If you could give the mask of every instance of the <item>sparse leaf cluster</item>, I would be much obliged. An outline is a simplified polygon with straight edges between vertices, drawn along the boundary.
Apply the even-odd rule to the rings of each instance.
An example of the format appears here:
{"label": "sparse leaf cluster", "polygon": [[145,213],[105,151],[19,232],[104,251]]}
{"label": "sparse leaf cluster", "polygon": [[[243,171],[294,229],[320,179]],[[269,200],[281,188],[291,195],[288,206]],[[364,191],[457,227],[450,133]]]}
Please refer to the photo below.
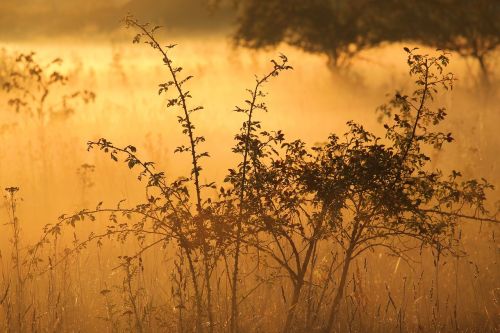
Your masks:
{"label": "sparse leaf cluster", "polygon": [[59,67],[63,61],[59,58],[54,59],[46,64],[41,64],[36,61],[36,54],[32,52],[26,54],[22,53],[16,56],[14,64],[4,81],[2,87],[8,94],[8,105],[14,109],[16,113],[23,113],[35,118],[43,124],[58,116],[67,117],[75,112],[75,103],[79,100],[85,104],[93,102],[95,98],[95,93],[89,90],[83,90],[72,92],[68,94],[58,94],[54,92],[54,88],[63,86],[67,84],[69,77],[60,71]]}

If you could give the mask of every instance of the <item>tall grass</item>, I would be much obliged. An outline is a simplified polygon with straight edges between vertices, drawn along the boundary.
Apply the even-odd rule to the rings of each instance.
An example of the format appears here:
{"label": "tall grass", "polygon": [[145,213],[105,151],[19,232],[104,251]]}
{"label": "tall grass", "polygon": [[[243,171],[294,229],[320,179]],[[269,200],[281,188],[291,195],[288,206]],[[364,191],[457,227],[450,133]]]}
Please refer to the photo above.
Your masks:
{"label": "tall grass", "polygon": [[[193,105],[189,84],[192,77],[173,62],[174,45],[164,46],[155,34],[158,29],[128,16],[124,24],[137,32],[133,43],[145,42],[157,53],[168,77],[159,87],[159,94],[166,94],[166,107],[174,109],[185,141],[176,148],[191,164],[179,179],[157,169],[155,163],[143,159],[134,144],[117,145],[104,138],[87,142],[89,150],[96,149],[108,155],[112,161],[121,162],[136,175],[144,188],[144,201],[134,205],[122,201],[110,206],[100,202],[93,208],[62,215],[56,223],[46,224],[39,242],[25,246],[17,213],[17,187],[6,188],[7,227],[11,236],[10,258],[2,257],[2,278],[0,286],[1,322],[5,331],[20,332],[36,331],[231,332],[413,332],[495,331],[497,325],[492,311],[497,294],[494,272],[483,272],[467,259],[462,234],[466,220],[494,229],[499,224],[495,212],[489,213],[486,195],[493,187],[484,180],[465,179],[457,170],[446,176],[430,164],[429,152],[453,141],[453,136],[435,126],[446,119],[446,111],[432,103],[439,90],[451,88],[455,77],[445,71],[450,57],[445,53],[430,55],[406,48],[410,76],[416,81],[412,91],[396,93],[381,109],[385,134],[382,138],[351,121],[345,135],[330,135],[323,144],[311,147],[301,140],[288,140],[282,131],[267,130],[258,116],[268,110],[263,87],[270,79],[292,69],[285,55],[270,63],[269,72],[257,77],[244,106],[234,109],[245,117],[232,150],[241,160],[229,169],[223,183],[205,181],[201,162],[210,155],[202,149],[205,137],[198,134],[196,122],[202,107]],[[85,206],[94,167],[85,163],[78,171],[81,180],[79,200]],[[491,295],[480,295],[478,284],[482,273],[492,287]]]}

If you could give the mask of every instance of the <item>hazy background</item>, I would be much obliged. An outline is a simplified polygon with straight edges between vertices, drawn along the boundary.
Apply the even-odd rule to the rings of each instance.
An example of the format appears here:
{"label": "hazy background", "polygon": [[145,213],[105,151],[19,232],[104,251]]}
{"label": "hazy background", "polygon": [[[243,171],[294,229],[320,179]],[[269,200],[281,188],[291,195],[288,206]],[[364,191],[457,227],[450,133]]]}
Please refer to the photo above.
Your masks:
{"label": "hazy background", "polygon": [[199,34],[210,35],[216,32],[228,32],[235,17],[234,7],[227,4],[220,6],[216,10],[205,0],[170,0],[166,1],[144,0],[111,0],[107,1],[93,0],[84,1],[74,0],[70,1],[60,0],[29,0],[25,1],[9,0],[1,0],[0,5],[0,38],[11,41],[22,40],[41,39],[45,40],[53,38],[67,37],[92,40],[99,37],[106,38],[111,33],[120,29],[120,20],[128,13],[132,13],[142,20],[146,20],[167,26],[167,30],[185,34]]}
{"label": "hazy background", "polygon": [[[156,162],[157,169],[165,171],[168,180],[188,174],[191,167],[189,156],[172,153],[176,147],[187,143],[178,125],[176,110],[166,108],[166,95],[158,96],[158,85],[170,79],[160,56],[145,44],[131,44],[135,33],[122,27],[120,20],[128,13],[163,27],[157,36],[163,44],[179,44],[171,53],[175,64],[184,68],[183,74],[195,76],[187,85],[193,97],[192,105],[203,105],[205,109],[192,115],[198,132],[207,139],[202,148],[210,152],[211,158],[203,160],[202,182],[222,181],[228,168],[234,167],[238,160],[231,150],[233,139],[245,119],[233,110],[247,98],[245,89],[254,87],[255,75],[267,73],[271,67],[270,59],[286,54],[295,70],[284,73],[265,86],[269,113],[257,113],[266,130],[283,129],[288,139],[301,138],[311,145],[323,142],[331,132],[342,134],[347,130],[346,121],[354,120],[383,136],[383,127],[377,120],[376,108],[398,90],[409,93],[412,87],[403,47],[419,46],[431,53],[434,49],[413,43],[388,43],[360,52],[347,70],[337,71],[330,66],[327,55],[320,53],[312,54],[283,43],[261,49],[249,49],[236,46],[232,37],[236,30],[239,16],[231,1],[181,0],[156,1],[152,0],[0,0],[0,88],[16,55],[33,51],[37,62],[45,64],[57,57],[64,59],[59,69],[70,77],[68,83],[50,93],[56,96],[83,89],[95,92],[96,100],[89,104],[76,104],[74,113],[67,116],[55,116],[40,123],[36,118],[16,112],[7,104],[8,94],[0,89],[0,191],[9,186],[20,186],[18,212],[21,225],[23,246],[39,239],[43,225],[57,221],[59,215],[93,207],[102,200],[108,208],[125,198],[130,206],[144,201],[144,185],[138,182],[135,168],[131,173],[125,164],[113,162],[108,155],[96,150],[87,151],[86,142],[104,137],[119,146],[134,145],[144,160]],[[450,69],[458,78],[454,91],[439,94],[434,105],[447,107],[449,115],[441,130],[453,132],[455,141],[444,150],[433,154],[433,166],[442,170],[460,169],[466,177],[485,178],[500,187],[500,109],[498,52],[491,58],[492,78],[488,86],[483,83],[477,61],[452,53]],[[460,310],[476,323],[488,320],[498,324],[494,312],[498,305],[498,229],[496,225],[480,225],[464,222],[463,248],[470,254],[453,274],[453,263],[446,265],[448,280],[441,286],[450,295],[460,292]],[[126,245],[111,243],[100,249],[92,247],[83,252],[75,269],[89,270],[80,283],[81,294],[89,298],[87,312],[76,300],[71,307],[75,311],[76,325],[90,325],[101,311],[98,293],[119,278],[111,268],[116,266],[115,254],[128,254]],[[398,259],[377,253],[369,262],[374,268],[365,280],[374,282],[366,288],[377,304],[385,306],[388,283],[395,292],[406,292],[406,276],[420,281],[426,271],[426,293],[433,294],[432,259],[429,255],[416,273]],[[0,257],[10,245],[11,233],[4,221],[8,221],[5,208],[0,213]],[[167,270],[162,277],[154,271],[149,277],[166,290],[151,288],[153,296],[170,295],[164,283],[171,272]],[[148,268],[159,269],[158,262],[172,261],[172,253],[158,251]],[[273,287],[272,299],[262,298],[263,302],[273,304],[281,302],[278,288]],[[423,301],[418,298],[410,307],[430,312]],[[108,272],[96,271],[97,256],[101,268],[101,252]],[[500,200],[499,189],[491,193],[491,205]],[[92,165],[94,169],[82,169],[82,165]]]}
{"label": "hazy background", "polygon": [[[204,106],[205,110],[194,116],[200,131],[207,139],[205,146],[213,158],[204,162],[204,177],[220,180],[232,165],[231,140],[243,122],[239,115],[231,111],[245,99],[245,88],[253,86],[254,74],[265,73],[270,65],[269,60],[282,52],[288,55],[295,70],[287,73],[267,86],[270,113],[259,115],[268,129],[283,129],[289,137],[300,137],[312,144],[323,141],[330,132],[342,133],[346,128],[344,123],[351,119],[362,122],[376,132],[381,133],[374,109],[388,99],[387,94],[410,86],[402,44],[387,44],[361,53],[353,61],[348,73],[337,74],[328,67],[326,55],[313,55],[284,44],[264,50],[252,50],[236,47],[231,38],[238,17],[232,3],[220,3],[217,7],[203,0],[134,0],[96,1],[30,0],[26,1],[2,0],[0,4],[0,38],[3,56],[9,58],[20,52],[36,51],[36,60],[43,63],[60,56],[64,61],[62,68],[72,77],[65,90],[90,89],[98,96],[93,104],[81,105],[72,116],[44,124],[44,143],[40,145],[39,126],[26,115],[16,114],[7,105],[4,91],[0,103],[0,137],[4,147],[0,152],[0,187],[18,186],[25,201],[21,208],[25,218],[35,230],[64,212],[107,199],[113,202],[125,198],[136,201],[142,194],[134,175],[98,152],[86,152],[86,141],[105,137],[119,145],[134,144],[142,155],[175,176],[187,167],[190,160],[172,155],[174,148],[184,142],[173,113],[165,110],[165,97],[157,95],[157,85],[167,78],[159,56],[147,47],[130,43],[134,33],[121,27],[120,20],[128,13],[132,13],[140,19],[165,26],[160,34],[162,42],[179,44],[173,54],[176,63],[184,67],[185,72],[195,76],[190,87],[196,103]],[[437,103],[449,108],[449,119],[444,126],[454,131],[457,141],[449,150],[436,157],[442,168],[457,165],[471,176],[484,176],[494,181],[498,179],[498,150],[500,143],[497,133],[497,125],[500,121],[496,80],[487,90],[481,84],[477,63],[453,54],[450,70],[457,73],[458,79],[455,90],[440,97]],[[76,169],[84,163],[95,165],[92,188],[84,190]]]}

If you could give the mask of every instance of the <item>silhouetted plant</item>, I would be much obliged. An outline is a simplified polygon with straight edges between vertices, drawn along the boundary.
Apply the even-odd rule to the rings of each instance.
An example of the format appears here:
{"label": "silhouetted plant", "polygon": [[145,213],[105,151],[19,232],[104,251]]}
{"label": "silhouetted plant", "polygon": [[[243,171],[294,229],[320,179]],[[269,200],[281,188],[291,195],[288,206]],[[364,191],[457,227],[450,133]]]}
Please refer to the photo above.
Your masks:
{"label": "silhouetted plant", "polygon": [[94,185],[94,181],[92,180],[92,176],[95,171],[95,166],[87,163],[84,163],[78,168],[76,172],[79,178],[81,189],[81,203],[83,207],[87,207],[87,198],[88,192]]}
{"label": "silhouetted plant", "polygon": [[[457,228],[461,219],[499,223],[497,217],[486,209],[486,193],[493,188],[486,180],[464,180],[457,170],[448,175],[431,168],[429,152],[453,141],[452,135],[435,129],[447,116],[443,108],[434,109],[432,102],[440,88],[451,89],[455,76],[444,71],[450,60],[444,51],[433,57],[406,48],[411,76],[415,79],[415,89],[409,96],[399,92],[385,105],[379,108],[384,122],[385,136],[379,137],[355,122],[348,122],[348,132],[340,137],[331,133],[325,143],[311,147],[301,140],[286,140],[282,131],[265,131],[255,112],[267,111],[262,86],[271,78],[291,68],[283,54],[266,75],[257,78],[244,106],[235,109],[247,117],[236,136],[233,151],[242,157],[238,164],[229,170],[223,187],[200,183],[201,159],[209,155],[199,149],[205,138],[195,133],[193,114],[203,108],[189,106],[190,93],[185,86],[192,76],[181,77],[182,68],[175,66],[170,55],[173,45],[162,47],[155,35],[156,30],[128,15],[125,25],[138,30],[134,43],[143,41],[159,53],[170,77],[168,81],[159,85],[159,94],[173,90],[175,95],[167,97],[167,106],[179,109],[178,122],[189,143],[180,146],[174,151],[188,154],[192,164],[187,176],[170,181],[165,173],[155,169],[155,163],[142,160],[133,145],[119,146],[104,138],[88,142],[88,149],[98,149],[138,173],[138,179],[144,182],[146,201],[128,208],[121,201],[114,207],[105,208],[101,202],[93,209],[84,209],[71,215],[62,215],[57,223],[46,225],[41,239],[29,249],[30,258],[24,262],[28,276],[50,271],[94,242],[101,246],[104,242],[124,244],[131,240],[139,246],[121,259],[119,266],[125,274],[121,290],[130,331],[150,331],[153,307],[146,302],[138,277],[143,269],[143,256],[152,249],[174,249],[176,257],[170,276],[173,308],[177,310],[177,325],[162,323],[160,327],[177,327],[180,332],[246,331],[240,316],[242,302],[263,284],[279,281],[285,306],[283,332],[320,330],[328,333],[334,330],[349,279],[349,274],[356,259],[378,248],[411,262],[410,251],[427,248],[438,249],[440,257],[450,253],[459,255]],[[75,240],[73,246],[47,263],[42,261],[40,253],[46,245],[58,239],[65,228],[97,219],[108,216],[101,229]],[[259,257],[255,270],[265,267],[267,276],[256,275],[256,287],[243,291],[241,280],[242,257],[250,261],[255,253]],[[100,291],[106,299],[107,319],[112,330],[119,330],[115,303],[109,299],[109,288]],[[225,310],[219,299],[221,279],[228,285],[230,305]],[[352,328],[354,314],[348,313],[347,326]],[[337,269],[340,275],[338,285],[333,283]],[[316,262],[319,255],[326,259],[322,266]],[[394,310],[398,307],[387,288]],[[219,188],[217,195],[205,190]],[[227,257],[233,259],[231,268]],[[354,284],[361,279],[353,277]]]}
{"label": "silhouetted plant", "polygon": [[439,248],[441,252],[454,252],[453,233],[460,218],[495,221],[484,207],[485,193],[494,187],[484,180],[460,180],[461,174],[455,171],[448,177],[437,171],[428,170],[427,146],[440,149],[443,144],[453,140],[451,134],[432,130],[447,116],[444,109],[433,110],[429,105],[439,87],[452,88],[454,76],[443,72],[449,61],[447,54],[443,53],[436,57],[419,54],[406,48],[411,75],[416,77],[416,90],[409,96],[398,94],[381,110],[392,117],[392,122],[384,125],[386,132],[385,138],[379,138],[353,122],[348,122],[349,130],[342,139],[332,134],[325,145],[308,149],[305,143],[299,140],[286,142],[282,133],[271,134],[264,131],[252,144],[253,169],[249,173],[248,201],[252,206],[253,218],[248,218],[248,235],[267,234],[267,242],[247,239],[247,243],[265,252],[287,271],[293,286],[293,294],[283,332],[289,332],[311,260],[320,240],[337,242],[344,250],[341,278],[331,303],[324,330],[328,333],[332,330],[345,287],[350,266],[354,258],[375,247],[383,247],[404,258],[406,251],[427,246]]}
{"label": "silhouetted plant", "polygon": [[[11,259],[13,268],[15,271],[15,275],[13,279],[15,282],[15,301],[13,309],[13,322],[9,328],[7,329],[21,332],[24,328],[24,315],[25,311],[24,296],[24,285],[27,280],[22,268],[22,262],[23,258],[20,232],[21,230],[17,213],[17,204],[18,200],[15,194],[19,191],[19,187],[9,187],[4,189],[8,194],[6,197],[6,204],[8,208],[9,216],[9,220],[8,224],[11,226],[12,232],[12,239],[11,237],[12,248]],[[6,288],[5,296],[3,298],[2,303],[7,298],[8,288]]]}
{"label": "silhouetted plant", "polygon": [[[231,182],[233,186],[233,191],[238,192],[238,211],[236,219],[236,238],[232,281],[231,286],[232,290],[231,317],[231,328],[232,332],[238,332],[238,281],[239,259],[242,236],[242,225],[247,217],[247,205],[250,206],[247,202],[246,194],[247,180],[247,173],[249,173],[256,158],[254,145],[259,144],[259,135],[257,131],[261,128],[260,122],[254,119],[254,112],[259,110],[267,112],[268,108],[261,98],[265,97],[265,93],[261,90],[263,85],[272,77],[278,76],[281,71],[293,69],[287,64],[288,60],[285,55],[280,55],[281,63],[272,60],[274,68],[267,74],[260,78],[256,78],[256,83],[253,90],[247,90],[250,96],[245,102],[245,107],[236,107],[235,111],[246,115],[247,119],[243,124],[241,131],[235,138],[237,142],[232,151],[242,155],[242,161],[238,166],[237,171],[231,170],[231,175],[226,180]],[[223,191],[223,197],[227,196],[227,190],[225,194]],[[227,223],[232,223],[228,220]]]}
{"label": "silhouetted plant", "polygon": [[[200,105],[193,108],[188,107],[188,99],[192,97],[189,91],[185,90],[184,86],[186,82],[190,80],[193,76],[187,76],[181,79],[179,74],[184,68],[174,66],[167,52],[176,46],[171,44],[164,48],[159,44],[154,35],[159,26],[149,28],[149,24],[141,24],[134,18],[130,16],[125,19],[126,26],[135,28],[140,31],[134,38],[134,43],[138,43],[142,39],[146,39],[146,43],[161,54],[163,63],[168,69],[172,79],[160,85],[159,94],[166,92],[171,88],[176,90],[177,96],[168,100],[167,107],[171,107],[175,106],[180,107],[182,111],[182,115],[178,116],[178,121],[189,140],[189,146],[181,145],[174,150],[181,153],[186,152],[190,154],[192,163],[191,178],[193,182],[196,196],[196,215],[193,215],[189,209],[186,213],[191,214],[191,219],[196,221],[197,243],[194,247],[200,249],[203,257],[205,286],[207,290],[207,308],[210,331],[212,331],[214,322],[213,318],[211,285],[210,278],[213,252],[211,248],[208,229],[207,213],[206,215],[204,204],[210,202],[203,202],[202,195],[202,189],[208,187],[213,187],[213,184],[200,184],[200,172],[203,168],[199,165],[201,159],[209,156],[207,152],[198,152],[199,144],[205,141],[204,136],[198,136],[194,133],[195,127],[191,118],[192,113],[204,109]],[[187,177],[179,180],[181,187],[188,179]],[[187,245],[187,251],[193,251],[192,245]],[[201,329],[201,323],[198,323],[197,331]],[[198,321],[202,319],[199,312]],[[197,306],[201,312],[201,304]],[[187,198],[189,198],[189,194],[186,190]],[[187,200],[184,204],[189,204]],[[202,297],[198,294],[197,298]],[[198,302],[201,303],[201,298]]]}
{"label": "silhouetted plant", "polygon": [[34,52],[26,54],[22,53],[15,57],[15,64],[8,74],[4,83],[3,81],[3,88],[8,94],[8,104],[18,113],[24,113],[32,117],[36,117],[41,124],[48,122],[56,115],[68,116],[74,112],[74,108],[73,104],[75,100],[79,99],[85,103],[88,103],[94,100],[95,96],[94,92],[87,90],[78,91],[63,95],[58,94],[54,97],[54,87],[65,85],[69,78],[56,68],[62,64],[62,59],[58,58],[54,59],[46,64],[41,64],[36,61]]}

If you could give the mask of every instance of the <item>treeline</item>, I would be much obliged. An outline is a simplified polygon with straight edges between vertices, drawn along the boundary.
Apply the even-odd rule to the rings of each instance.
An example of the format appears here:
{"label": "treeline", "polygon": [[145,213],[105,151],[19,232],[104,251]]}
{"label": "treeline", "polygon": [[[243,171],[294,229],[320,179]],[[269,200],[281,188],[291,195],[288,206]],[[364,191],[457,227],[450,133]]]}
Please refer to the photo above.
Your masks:
{"label": "treeline", "polygon": [[242,45],[257,48],[275,45],[281,42],[296,46],[309,52],[323,53],[327,55],[332,66],[342,66],[361,51],[386,43],[409,42],[456,52],[465,57],[470,57],[477,60],[486,79],[490,71],[488,61],[500,44],[500,2],[493,0],[411,0],[407,1],[397,0],[378,1],[366,0],[240,0],[238,4],[240,9],[235,38]]}

